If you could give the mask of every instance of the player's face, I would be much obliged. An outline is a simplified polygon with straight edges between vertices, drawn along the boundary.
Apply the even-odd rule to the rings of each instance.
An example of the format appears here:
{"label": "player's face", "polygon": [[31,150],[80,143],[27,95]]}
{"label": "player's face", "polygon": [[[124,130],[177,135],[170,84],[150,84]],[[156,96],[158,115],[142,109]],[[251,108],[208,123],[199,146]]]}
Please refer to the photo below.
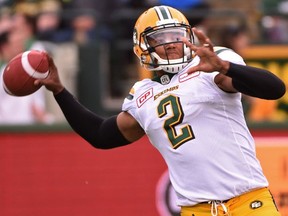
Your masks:
{"label": "player's face", "polygon": [[184,29],[175,29],[169,28],[167,29],[159,30],[149,35],[147,35],[148,44],[152,47],[154,47],[157,54],[163,59],[178,59],[183,57],[183,43],[181,39],[184,37],[186,37],[186,33]]}

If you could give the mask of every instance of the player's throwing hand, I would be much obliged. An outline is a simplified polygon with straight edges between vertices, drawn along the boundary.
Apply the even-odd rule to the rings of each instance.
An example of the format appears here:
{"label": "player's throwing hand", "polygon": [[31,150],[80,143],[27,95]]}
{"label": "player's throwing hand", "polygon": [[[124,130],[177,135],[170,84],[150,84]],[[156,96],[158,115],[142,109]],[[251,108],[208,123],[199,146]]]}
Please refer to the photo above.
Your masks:
{"label": "player's throwing hand", "polygon": [[196,28],[192,29],[199,41],[199,45],[192,44],[190,41],[185,38],[182,39],[185,44],[194,52],[194,56],[198,56],[200,59],[200,61],[198,65],[189,68],[188,71],[189,74],[198,71],[208,72],[212,72],[217,71],[221,73],[226,74],[227,71],[229,67],[229,63],[228,62],[221,59],[215,54],[212,42],[210,40],[204,33]]}

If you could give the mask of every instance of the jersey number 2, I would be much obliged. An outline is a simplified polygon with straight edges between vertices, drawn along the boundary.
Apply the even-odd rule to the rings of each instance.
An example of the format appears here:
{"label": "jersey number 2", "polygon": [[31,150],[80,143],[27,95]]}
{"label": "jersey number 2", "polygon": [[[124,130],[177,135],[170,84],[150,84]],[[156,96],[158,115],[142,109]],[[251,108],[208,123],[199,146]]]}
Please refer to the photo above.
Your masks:
{"label": "jersey number 2", "polygon": [[[189,124],[184,124],[181,128],[181,125],[183,121],[184,115],[182,107],[180,101],[179,97],[177,97],[173,95],[170,95],[165,98],[161,100],[158,106],[158,115],[160,119],[168,114],[167,109],[169,107],[170,107],[172,112],[172,116],[167,118],[164,122],[164,130],[166,131],[168,138],[174,149],[178,148],[181,145],[186,142],[195,138],[193,133],[192,128]],[[177,132],[176,127],[176,126],[180,126],[180,127]]]}

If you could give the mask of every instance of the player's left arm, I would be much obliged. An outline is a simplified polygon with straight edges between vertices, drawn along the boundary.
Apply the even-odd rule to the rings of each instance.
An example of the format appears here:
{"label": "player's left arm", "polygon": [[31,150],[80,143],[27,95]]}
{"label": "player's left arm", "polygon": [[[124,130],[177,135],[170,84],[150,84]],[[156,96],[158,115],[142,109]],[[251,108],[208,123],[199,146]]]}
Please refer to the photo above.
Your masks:
{"label": "player's left arm", "polygon": [[183,42],[200,58],[199,64],[191,67],[187,70],[187,73],[192,73],[198,71],[208,72],[206,73],[218,71],[220,74],[217,75],[214,80],[217,85],[223,90],[229,92],[236,92],[238,91],[247,95],[264,99],[278,99],[282,97],[286,92],[286,88],[284,82],[271,72],[267,70],[259,68],[243,65],[233,63],[226,60],[221,59],[214,51],[213,45],[209,38],[201,31],[193,27],[193,32],[197,37],[199,41],[199,45],[195,45],[193,44],[185,38],[183,38]]}
{"label": "player's left arm", "polygon": [[284,82],[270,71],[264,69],[243,65],[232,63],[227,61],[223,61],[223,69],[221,70],[219,75],[215,77],[215,82],[219,87],[225,91],[232,92],[238,91],[244,94],[251,96],[269,100],[278,99],[282,97],[286,93],[286,88]]}

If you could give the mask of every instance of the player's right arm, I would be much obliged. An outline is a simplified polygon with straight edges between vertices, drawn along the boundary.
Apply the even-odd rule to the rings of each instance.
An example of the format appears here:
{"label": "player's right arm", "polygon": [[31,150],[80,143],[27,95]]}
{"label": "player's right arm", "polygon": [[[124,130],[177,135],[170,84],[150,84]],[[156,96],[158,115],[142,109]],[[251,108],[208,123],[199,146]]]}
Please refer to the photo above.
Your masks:
{"label": "player's right arm", "polygon": [[137,140],[143,136],[144,132],[136,120],[131,115],[126,112],[122,112],[117,116],[113,116],[109,118],[105,119],[93,113],[78,102],[76,98],[65,89],[59,78],[57,69],[51,57],[48,56],[49,60],[49,76],[45,79],[35,81],[35,85],[44,85],[49,90],[53,92],[54,96],[66,119],[74,131],[96,148],[107,149],[127,145]]}
{"label": "player's right arm", "polygon": [[133,142],[139,139],[143,136],[145,135],[145,133],[141,126],[139,124],[134,117],[127,112],[121,112],[117,117],[117,125],[119,129],[125,138],[131,142]]}
{"label": "player's right arm", "polygon": [[76,132],[83,138],[96,148],[104,149],[108,149],[123,146],[131,143],[142,137],[144,134],[144,132],[138,123],[130,114],[126,112],[122,112],[117,116],[113,116],[105,119],[95,114],[86,108],[76,100],[77,99],[64,88],[62,91],[54,96],[68,122],[75,132]]}

